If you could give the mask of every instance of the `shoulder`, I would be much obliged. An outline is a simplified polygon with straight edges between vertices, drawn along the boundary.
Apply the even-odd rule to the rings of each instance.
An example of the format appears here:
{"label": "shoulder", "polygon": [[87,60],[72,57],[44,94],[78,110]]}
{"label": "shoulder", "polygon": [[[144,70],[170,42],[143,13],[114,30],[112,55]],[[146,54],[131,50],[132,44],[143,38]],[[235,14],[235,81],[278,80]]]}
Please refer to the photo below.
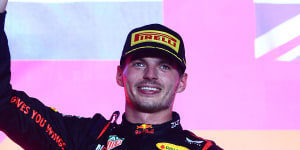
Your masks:
{"label": "shoulder", "polygon": [[182,131],[184,132],[186,138],[186,142],[191,145],[193,145],[199,147],[200,147],[201,150],[223,150],[223,149],[216,145],[214,141],[205,139],[196,135],[190,131],[186,130]]}

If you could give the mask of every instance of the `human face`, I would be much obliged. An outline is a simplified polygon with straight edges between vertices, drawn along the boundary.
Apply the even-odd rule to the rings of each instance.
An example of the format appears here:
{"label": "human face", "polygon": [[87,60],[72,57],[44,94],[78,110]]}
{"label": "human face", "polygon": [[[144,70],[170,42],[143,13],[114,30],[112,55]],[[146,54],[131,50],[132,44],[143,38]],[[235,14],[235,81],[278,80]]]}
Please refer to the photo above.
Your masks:
{"label": "human face", "polygon": [[139,55],[129,56],[126,61],[125,67],[122,70],[119,66],[117,76],[117,81],[119,85],[124,87],[125,91],[126,99],[126,106],[130,107],[138,111],[143,112],[156,112],[167,109],[171,110],[174,99],[177,92],[181,92],[185,89],[187,74],[180,76],[178,70],[178,65],[173,61],[167,57],[163,55],[148,55]]}

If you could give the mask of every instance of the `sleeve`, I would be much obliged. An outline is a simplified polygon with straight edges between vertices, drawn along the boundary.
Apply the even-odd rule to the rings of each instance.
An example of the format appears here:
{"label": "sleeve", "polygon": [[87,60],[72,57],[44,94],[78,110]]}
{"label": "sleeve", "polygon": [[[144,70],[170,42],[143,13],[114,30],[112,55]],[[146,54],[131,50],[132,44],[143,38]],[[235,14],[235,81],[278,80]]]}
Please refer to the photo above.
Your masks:
{"label": "sleeve", "polygon": [[217,145],[213,142],[213,145],[207,150],[224,150],[222,148]]}
{"label": "sleeve", "polygon": [[10,70],[10,56],[7,38],[4,29],[4,25],[6,12],[0,14],[0,131],[2,131],[15,142],[25,149],[36,150],[54,150],[79,149],[83,145],[88,145],[90,141],[96,140],[97,137],[101,130],[108,121],[104,117],[99,114],[96,115],[92,118],[83,118],[72,116],[65,116],[53,109],[46,106],[36,99],[29,97],[25,92],[13,90],[10,84],[11,73]]}
{"label": "sleeve", "polygon": [[202,150],[223,150],[222,148],[217,145],[216,144],[214,141],[205,139],[200,137],[196,135],[190,131],[188,130],[184,130],[184,134],[190,139],[192,140],[186,142],[192,143],[196,143],[199,142],[201,143],[198,148]]}

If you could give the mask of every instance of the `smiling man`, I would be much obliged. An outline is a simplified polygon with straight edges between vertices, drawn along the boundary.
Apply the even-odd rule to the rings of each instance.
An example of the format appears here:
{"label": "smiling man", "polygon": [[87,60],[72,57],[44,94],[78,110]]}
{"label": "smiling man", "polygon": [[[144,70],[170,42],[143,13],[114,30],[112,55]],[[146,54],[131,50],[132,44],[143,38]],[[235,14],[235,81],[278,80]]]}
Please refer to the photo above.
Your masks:
{"label": "smiling man", "polygon": [[122,53],[120,64],[117,68],[116,80],[117,84],[124,88],[126,104],[124,113],[121,124],[117,124],[115,120],[119,117],[119,112],[115,112],[109,120],[105,119],[101,114],[96,114],[91,118],[81,118],[74,116],[66,116],[46,106],[36,99],[28,96],[22,91],[13,90],[10,84],[10,57],[7,38],[4,31],[4,24],[6,12],[5,7],[8,0],[0,0],[0,112],[0,130],[5,132],[9,137],[25,149],[38,150],[120,150],[222,150],[214,142],[203,139],[186,130],[183,130],[180,124],[180,119],[177,113],[172,111],[175,95],[185,90],[187,80],[185,56],[185,51],[183,41],[179,34],[168,28],[159,24],[152,24],[137,28],[131,31],[128,35]]}
{"label": "smiling man", "polygon": [[117,83],[125,89],[126,102],[125,113],[128,120],[134,123],[143,123],[160,124],[172,120],[172,107],[176,93],[184,91],[186,86],[187,76],[185,72],[185,65],[184,46],[181,37],[176,33],[164,26],[157,24],[152,24],[135,29],[129,33],[124,47],[117,73]]}

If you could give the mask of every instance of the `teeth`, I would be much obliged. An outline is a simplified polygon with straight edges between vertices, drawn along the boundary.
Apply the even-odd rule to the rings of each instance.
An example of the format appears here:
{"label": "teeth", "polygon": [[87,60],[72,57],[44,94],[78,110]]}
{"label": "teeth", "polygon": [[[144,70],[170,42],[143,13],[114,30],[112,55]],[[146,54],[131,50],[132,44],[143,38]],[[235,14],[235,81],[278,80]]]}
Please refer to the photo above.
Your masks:
{"label": "teeth", "polygon": [[141,87],[142,90],[148,90],[155,91],[159,91],[159,89],[150,87]]}

